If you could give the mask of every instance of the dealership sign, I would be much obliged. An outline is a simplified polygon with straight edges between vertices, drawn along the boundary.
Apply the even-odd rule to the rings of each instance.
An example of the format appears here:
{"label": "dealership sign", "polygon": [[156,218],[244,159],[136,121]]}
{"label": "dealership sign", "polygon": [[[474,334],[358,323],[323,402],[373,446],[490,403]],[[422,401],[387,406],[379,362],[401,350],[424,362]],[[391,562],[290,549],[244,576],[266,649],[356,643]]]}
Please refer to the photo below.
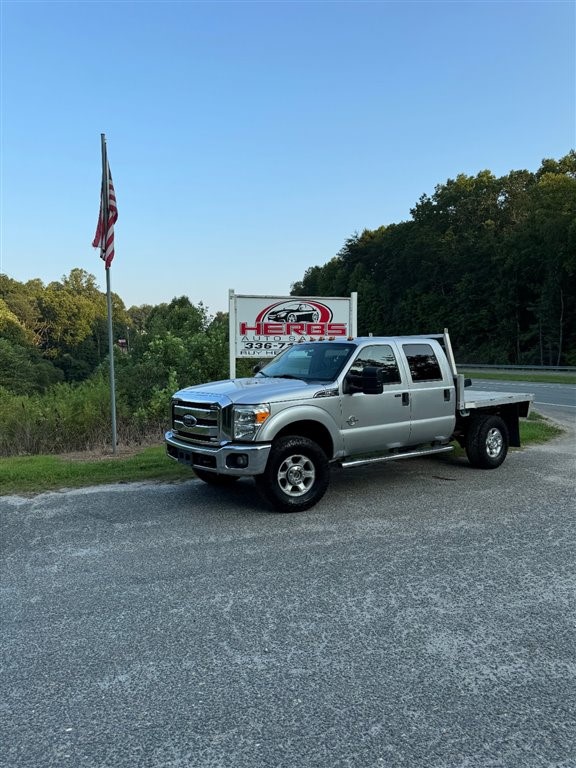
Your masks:
{"label": "dealership sign", "polygon": [[248,358],[257,359],[274,356],[287,347],[302,340],[315,340],[323,338],[344,338],[356,334],[356,318],[357,294],[353,293],[350,298],[248,296],[234,294],[232,289],[229,293],[230,353],[231,376],[235,375],[235,358]]}

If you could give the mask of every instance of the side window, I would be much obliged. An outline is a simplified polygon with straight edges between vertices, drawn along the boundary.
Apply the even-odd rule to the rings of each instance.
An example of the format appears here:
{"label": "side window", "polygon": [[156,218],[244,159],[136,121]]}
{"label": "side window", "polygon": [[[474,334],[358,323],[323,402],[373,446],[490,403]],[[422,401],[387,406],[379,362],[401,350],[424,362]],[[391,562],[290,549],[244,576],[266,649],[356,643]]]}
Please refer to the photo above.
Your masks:
{"label": "side window", "polygon": [[441,371],[440,366],[431,346],[427,344],[404,344],[403,348],[407,358],[411,375],[413,382],[437,381],[443,378]]}
{"label": "side window", "polygon": [[401,383],[401,379],[396,358],[392,349],[389,345],[373,345],[363,349],[356,358],[350,367],[349,374],[352,374],[353,382],[357,376],[360,383],[364,366],[375,366],[383,371],[383,384]]}

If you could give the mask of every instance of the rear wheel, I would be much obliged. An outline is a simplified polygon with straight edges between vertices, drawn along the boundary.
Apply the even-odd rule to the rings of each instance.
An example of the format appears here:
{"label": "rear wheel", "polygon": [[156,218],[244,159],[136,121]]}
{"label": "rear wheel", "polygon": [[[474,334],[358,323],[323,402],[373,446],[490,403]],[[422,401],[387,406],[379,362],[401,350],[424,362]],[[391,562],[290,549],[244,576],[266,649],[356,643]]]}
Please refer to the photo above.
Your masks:
{"label": "rear wheel", "polygon": [[194,468],[194,472],[197,477],[204,482],[210,485],[223,487],[231,485],[239,479],[237,476],[222,475],[200,469]]}
{"label": "rear wheel", "polygon": [[468,429],[466,443],[466,452],[470,463],[474,468],[491,469],[499,467],[503,462],[507,455],[509,444],[508,430],[503,419],[498,416],[493,415],[481,417],[473,417]]}
{"label": "rear wheel", "polygon": [[313,441],[305,437],[289,436],[278,440],[272,448],[265,471],[262,475],[256,475],[255,481],[260,494],[280,512],[296,512],[305,510],[313,506],[323,497],[329,483],[329,466],[327,457],[321,448]]}

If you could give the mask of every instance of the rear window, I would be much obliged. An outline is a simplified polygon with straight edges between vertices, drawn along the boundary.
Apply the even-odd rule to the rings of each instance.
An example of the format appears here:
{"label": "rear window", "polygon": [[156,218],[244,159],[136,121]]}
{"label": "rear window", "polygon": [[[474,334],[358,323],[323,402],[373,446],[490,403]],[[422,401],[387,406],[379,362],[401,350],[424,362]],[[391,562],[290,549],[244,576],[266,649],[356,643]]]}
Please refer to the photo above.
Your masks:
{"label": "rear window", "polygon": [[431,346],[427,344],[404,344],[403,348],[407,358],[411,375],[413,382],[437,381],[443,379],[439,363],[435,355]]}

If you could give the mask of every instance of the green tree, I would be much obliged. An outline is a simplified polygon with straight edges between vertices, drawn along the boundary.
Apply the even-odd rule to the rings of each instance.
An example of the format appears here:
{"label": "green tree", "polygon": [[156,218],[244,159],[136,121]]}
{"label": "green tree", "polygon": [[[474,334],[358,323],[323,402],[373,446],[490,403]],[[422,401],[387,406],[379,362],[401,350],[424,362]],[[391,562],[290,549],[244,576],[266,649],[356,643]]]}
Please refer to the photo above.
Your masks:
{"label": "green tree", "polygon": [[4,299],[0,297],[0,337],[18,344],[31,344],[33,340],[32,334],[28,331],[8,305]]}
{"label": "green tree", "polygon": [[26,343],[33,344],[40,344],[42,326],[38,302],[38,297],[44,288],[40,280],[29,281],[24,284],[10,278],[4,274],[0,274],[0,299],[4,304],[17,319],[24,332]]}
{"label": "green tree", "polygon": [[309,268],[302,279],[292,285],[292,295],[346,295],[358,290],[359,333],[370,331],[381,334],[434,332],[449,325],[460,358],[470,362],[517,363],[538,361],[552,365],[570,359],[576,346],[574,275],[576,228],[574,189],[576,182],[576,153],[572,151],[559,160],[546,159],[536,173],[518,169],[499,179],[486,169],[475,176],[460,175],[437,186],[432,196],[423,195],[411,211],[412,220],[355,235],[347,240],[339,254],[324,265]]}
{"label": "green tree", "polygon": [[11,342],[6,338],[0,337],[0,387],[17,394],[41,393],[45,392],[53,385],[63,380],[63,373],[50,362],[43,359],[34,347],[25,347]]}

